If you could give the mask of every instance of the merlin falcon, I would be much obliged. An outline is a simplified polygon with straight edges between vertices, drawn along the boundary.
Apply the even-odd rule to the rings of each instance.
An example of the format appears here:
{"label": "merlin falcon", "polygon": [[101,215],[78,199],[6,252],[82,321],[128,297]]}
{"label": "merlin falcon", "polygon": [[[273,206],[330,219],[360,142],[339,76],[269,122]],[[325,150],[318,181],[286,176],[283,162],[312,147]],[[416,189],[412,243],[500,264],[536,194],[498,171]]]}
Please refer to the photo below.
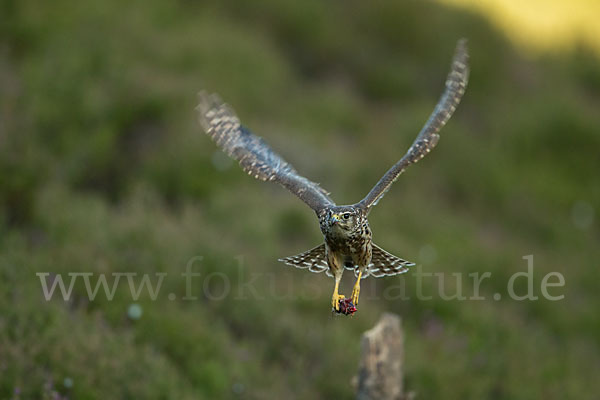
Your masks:
{"label": "merlin falcon", "polygon": [[198,107],[199,121],[204,130],[221,149],[238,162],[247,173],[263,181],[273,181],[283,186],[302,200],[316,213],[325,242],[301,254],[280,259],[286,264],[318,273],[324,271],[336,280],[331,302],[333,310],[339,312],[341,302],[347,300],[338,290],[344,269],[353,270],[357,279],[351,295],[351,301],[357,306],[360,292],[360,281],[370,275],[376,277],[389,276],[404,273],[415,264],[390,254],[372,242],[372,232],[367,219],[368,214],[406,168],[420,160],[435,147],[439,139],[439,131],[449,120],[459,103],[466,89],[469,72],[466,39],[458,42],[450,70],[445,83],[445,89],[431,115],[405,155],[389,169],[365,197],[356,204],[339,206],[329,197],[329,193],[317,184],[298,174],[292,166],[270,148],[260,137],[256,136],[241,124],[234,111],[214,94],[199,93],[200,103]]}

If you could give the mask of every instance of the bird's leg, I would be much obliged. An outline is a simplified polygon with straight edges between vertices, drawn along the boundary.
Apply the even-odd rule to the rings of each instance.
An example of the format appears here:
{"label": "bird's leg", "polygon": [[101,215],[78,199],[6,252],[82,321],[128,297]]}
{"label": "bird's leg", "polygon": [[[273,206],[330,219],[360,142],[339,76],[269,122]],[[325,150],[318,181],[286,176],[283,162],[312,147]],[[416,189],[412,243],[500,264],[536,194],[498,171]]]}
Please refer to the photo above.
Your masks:
{"label": "bird's leg", "polygon": [[359,274],[356,282],[353,288],[351,299],[355,306],[358,305],[358,301],[360,292],[360,283],[362,276],[363,272],[359,270]]}
{"label": "bird's leg", "polygon": [[332,297],[332,307],[335,311],[339,311],[339,300],[343,299],[346,297],[343,295],[338,293],[340,280],[342,275],[340,274],[335,276],[335,284],[334,291]]}

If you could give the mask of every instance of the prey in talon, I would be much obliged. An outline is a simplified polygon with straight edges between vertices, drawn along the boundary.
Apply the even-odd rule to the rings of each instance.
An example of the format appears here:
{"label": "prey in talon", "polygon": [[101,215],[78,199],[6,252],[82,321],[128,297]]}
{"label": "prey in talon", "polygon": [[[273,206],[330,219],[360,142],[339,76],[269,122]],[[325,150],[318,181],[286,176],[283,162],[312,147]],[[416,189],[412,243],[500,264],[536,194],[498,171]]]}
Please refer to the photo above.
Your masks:
{"label": "prey in talon", "polygon": [[351,299],[340,299],[338,305],[339,307],[336,309],[335,307],[331,309],[337,314],[349,315],[352,316],[357,310],[356,306],[353,303]]}

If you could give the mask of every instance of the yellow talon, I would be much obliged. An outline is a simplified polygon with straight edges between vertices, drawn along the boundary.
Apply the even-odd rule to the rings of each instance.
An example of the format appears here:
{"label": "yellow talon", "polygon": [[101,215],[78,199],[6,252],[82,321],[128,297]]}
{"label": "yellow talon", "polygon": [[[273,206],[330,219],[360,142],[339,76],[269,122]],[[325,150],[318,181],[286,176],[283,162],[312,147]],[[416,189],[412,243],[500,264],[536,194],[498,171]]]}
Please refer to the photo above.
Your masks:
{"label": "yellow talon", "polygon": [[357,304],[358,305],[359,296],[360,292],[360,281],[362,277],[362,272],[359,272],[358,278],[353,288],[352,294],[351,297],[352,301],[356,307]]}
{"label": "yellow talon", "polygon": [[360,286],[358,285],[354,287],[351,298],[353,303],[355,306],[358,305],[358,302],[360,290]]}
{"label": "yellow talon", "polygon": [[335,311],[339,311],[339,301],[345,298],[345,296],[341,294],[338,293],[339,287],[339,281],[336,281],[335,287],[334,290],[332,297],[332,307]]}
{"label": "yellow talon", "polygon": [[332,307],[335,311],[339,311],[340,307],[339,305],[339,301],[344,299],[345,297],[344,295],[340,294],[334,293],[332,297]]}

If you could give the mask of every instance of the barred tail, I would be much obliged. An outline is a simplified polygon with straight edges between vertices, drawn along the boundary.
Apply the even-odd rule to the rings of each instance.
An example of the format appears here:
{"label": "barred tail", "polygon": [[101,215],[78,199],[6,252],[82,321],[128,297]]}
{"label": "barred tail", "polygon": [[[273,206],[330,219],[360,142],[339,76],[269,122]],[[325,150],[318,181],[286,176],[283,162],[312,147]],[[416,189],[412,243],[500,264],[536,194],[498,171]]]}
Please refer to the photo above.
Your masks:
{"label": "barred tail", "polygon": [[375,277],[390,276],[408,272],[409,268],[415,265],[415,263],[410,262],[395,256],[387,252],[376,245],[372,243],[372,258],[368,268],[368,274],[364,275],[372,275]]}
{"label": "barred tail", "polygon": [[304,269],[308,268],[310,272],[320,273],[329,269],[326,258],[325,243],[318,246],[303,253],[296,255],[283,258],[278,260],[294,267]]}

